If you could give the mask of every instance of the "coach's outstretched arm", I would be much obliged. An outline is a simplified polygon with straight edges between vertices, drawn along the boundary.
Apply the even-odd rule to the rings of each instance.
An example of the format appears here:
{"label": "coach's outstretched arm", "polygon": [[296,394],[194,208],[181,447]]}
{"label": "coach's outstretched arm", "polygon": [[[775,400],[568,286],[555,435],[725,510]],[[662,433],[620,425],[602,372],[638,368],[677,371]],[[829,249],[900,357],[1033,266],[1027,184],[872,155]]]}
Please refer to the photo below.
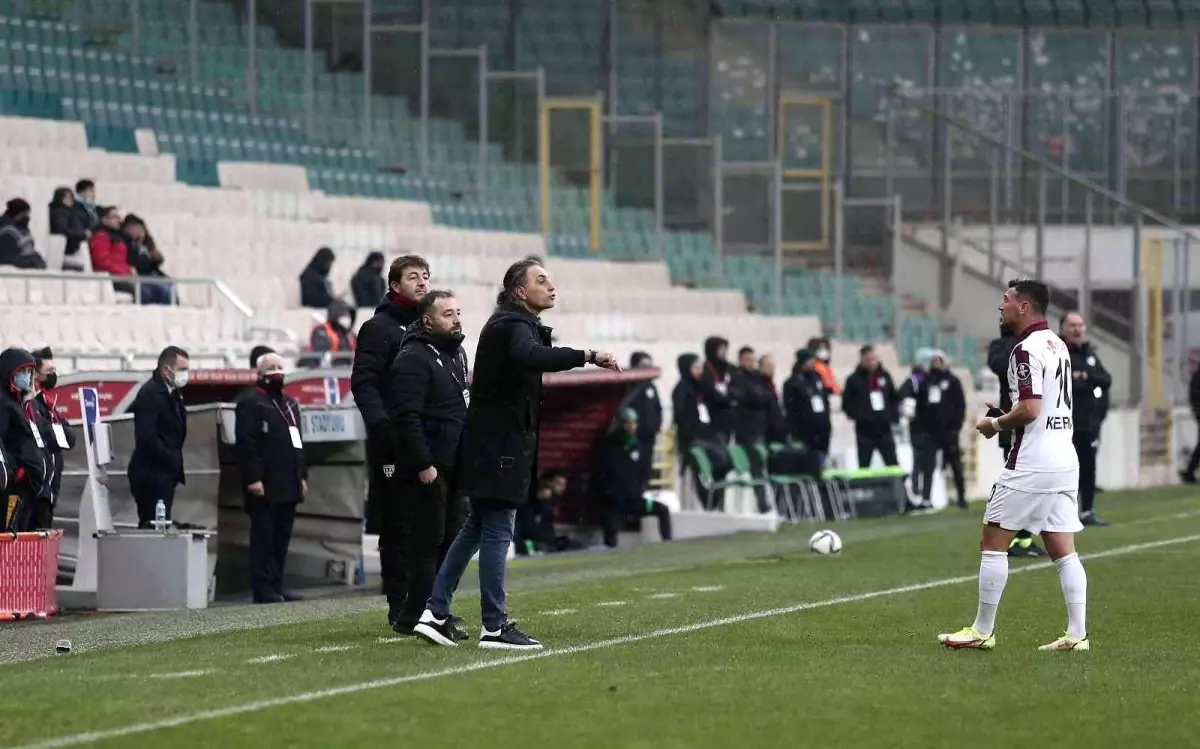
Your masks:
{"label": "coach's outstretched arm", "polygon": [[565,371],[591,363],[609,370],[620,371],[614,356],[611,352],[586,351],[567,347],[551,347],[543,344],[532,329],[525,325],[512,325],[509,330],[508,348],[511,357],[523,366],[539,372],[554,372]]}

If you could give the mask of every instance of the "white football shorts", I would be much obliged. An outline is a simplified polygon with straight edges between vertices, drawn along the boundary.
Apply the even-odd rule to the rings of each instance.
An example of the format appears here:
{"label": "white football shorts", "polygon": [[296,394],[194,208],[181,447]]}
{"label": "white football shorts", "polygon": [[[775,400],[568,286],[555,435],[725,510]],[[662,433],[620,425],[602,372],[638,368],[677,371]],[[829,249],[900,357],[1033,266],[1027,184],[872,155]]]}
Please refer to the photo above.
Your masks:
{"label": "white football shorts", "polygon": [[[1078,515],[1077,488],[1061,489],[1061,477],[1056,481],[1050,476],[1043,476],[1045,484],[1059,483],[1059,490],[1038,490],[1032,487],[1020,488],[998,482],[994,484],[985,511],[984,524],[995,523],[1005,530],[1014,531],[1026,530],[1035,534],[1043,532],[1076,533],[1084,529]],[[1020,483],[1031,484],[1042,483],[1036,480]]]}

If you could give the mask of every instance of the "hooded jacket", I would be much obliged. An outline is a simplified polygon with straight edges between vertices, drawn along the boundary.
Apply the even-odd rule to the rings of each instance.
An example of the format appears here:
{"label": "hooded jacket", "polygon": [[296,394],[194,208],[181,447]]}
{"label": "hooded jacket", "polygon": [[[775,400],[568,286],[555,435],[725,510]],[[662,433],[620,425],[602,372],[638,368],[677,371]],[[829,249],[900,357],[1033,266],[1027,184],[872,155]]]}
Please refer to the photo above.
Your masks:
{"label": "hooded jacket", "polygon": [[[244,500],[248,502],[258,501],[276,505],[292,505],[301,503],[304,498],[303,483],[309,475],[303,448],[297,448],[292,440],[291,428],[300,428],[300,409],[297,401],[284,395],[281,390],[272,392],[258,385],[237,403],[235,424],[236,442],[235,452],[241,469],[241,481]],[[249,494],[249,485],[258,482],[263,484],[262,498]]]}
{"label": "hooded jacket", "polygon": [[693,354],[683,354],[676,360],[680,378],[672,392],[673,411],[677,434],[676,441],[680,454],[685,454],[694,444],[716,441],[716,432],[712,423],[712,415],[709,406],[707,393],[701,381],[693,379],[690,372],[692,365],[700,358]]}
{"label": "hooded jacket", "polygon": [[446,474],[456,465],[459,446],[467,412],[468,364],[462,344],[436,338],[420,326],[413,326],[405,335],[400,350],[391,367],[387,385],[391,407],[390,418],[399,440],[398,470],[410,480],[419,472],[433,465]]}
{"label": "hooded jacket", "polygon": [[953,438],[955,441],[964,424],[966,413],[966,401],[962,385],[958,378],[948,370],[931,369],[922,377],[914,395],[916,402],[916,413],[913,421],[914,427],[934,438]]}
{"label": "hooded jacket", "polygon": [[71,256],[77,253],[82,242],[87,240],[88,236],[89,225],[86,214],[80,213],[75,206],[68,206],[60,202],[50,202],[49,207],[49,214],[50,234],[66,237],[65,255]]}
{"label": "hooded jacket", "polygon": [[45,259],[36,251],[34,240],[28,226],[19,226],[6,216],[0,219],[0,266],[11,266],[24,269],[46,269]]}
{"label": "hooded jacket", "polygon": [[314,255],[299,277],[300,285],[301,305],[306,308],[327,309],[334,299],[331,284],[328,277],[335,258],[334,253],[329,248],[321,248]]}
{"label": "hooded jacket", "polygon": [[[334,299],[329,305],[325,322],[313,327],[310,338],[310,346],[312,351],[322,353],[327,351],[336,353],[341,352],[351,352],[355,350],[357,342],[353,332],[356,311],[346,303],[338,299]],[[343,329],[336,321],[344,315],[350,318],[350,329]]]}
{"label": "hooded jacket", "polygon": [[792,375],[785,383],[783,397],[789,432],[793,438],[807,445],[822,445],[827,448],[831,429],[830,392],[819,372],[803,370],[804,364],[813,359],[811,353],[803,352],[797,359]]}
{"label": "hooded jacket", "polygon": [[538,436],[543,373],[564,371],[585,365],[587,353],[582,350],[551,346],[552,329],[542,324],[537,316],[522,307],[507,304],[497,308],[483,328],[477,346],[474,373],[457,474],[457,486],[464,496],[507,505],[528,503],[531,484],[537,469]]}
{"label": "hooded jacket", "polygon": [[35,358],[25,349],[9,348],[0,353],[0,413],[0,438],[9,463],[9,491],[15,486],[23,499],[51,499],[52,458],[40,431],[36,431],[36,414],[32,400],[24,401],[21,393],[15,390],[13,380],[18,370],[27,367],[32,371]]}
{"label": "hooded jacket", "polygon": [[391,463],[394,459],[392,454],[396,449],[396,441],[389,426],[391,403],[386,386],[389,371],[400,349],[406,328],[416,320],[418,303],[390,294],[377,305],[374,315],[361,326],[355,351],[351,377],[351,390],[368,432],[368,453],[370,462],[375,465]]}
{"label": "hooded jacket", "polygon": [[727,442],[733,434],[735,398],[730,389],[733,368],[728,361],[718,358],[717,353],[721,347],[728,348],[728,340],[717,337],[710,337],[704,342],[705,360],[700,382],[711,420],[714,438]]}
{"label": "hooded jacket", "polygon": [[351,292],[357,307],[362,308],[371,308],[379,304],[387,292],[387,284],[382,275],[382,270],[375,264],[384,262],[384,254],[372,251],[363,264],[355,273],[350,282]]}

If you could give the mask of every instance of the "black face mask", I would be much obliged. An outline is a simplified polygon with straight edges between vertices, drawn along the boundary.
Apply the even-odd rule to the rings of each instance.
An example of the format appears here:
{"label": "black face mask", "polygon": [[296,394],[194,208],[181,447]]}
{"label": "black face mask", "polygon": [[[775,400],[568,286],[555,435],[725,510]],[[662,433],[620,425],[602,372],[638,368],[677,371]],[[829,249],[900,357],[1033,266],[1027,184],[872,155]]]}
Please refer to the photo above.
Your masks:
{"label": "black face mask", "polygon": [[278,393],[282,391],[285,376],[281,373],[272,373],[259,376],[259,382],[262,387],[270,393]]}
{"label": "black face mask", "polygon": [[31,220],[28,216],[24,216],[15,220],[14,223],[15,226],[21,229],[27,229]]}
{"label": "black face mask", "polygon": [[45,378],[41,385],[43,390],[53,390],[57,384],[57,373],[50,373]]}

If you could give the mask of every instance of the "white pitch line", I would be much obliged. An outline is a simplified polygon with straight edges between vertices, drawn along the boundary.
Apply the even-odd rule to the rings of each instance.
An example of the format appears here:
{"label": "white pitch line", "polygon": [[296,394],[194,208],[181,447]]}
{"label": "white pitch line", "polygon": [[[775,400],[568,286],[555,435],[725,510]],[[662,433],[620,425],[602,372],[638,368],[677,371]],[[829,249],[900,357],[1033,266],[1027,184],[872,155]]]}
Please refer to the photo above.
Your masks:
{"label": "white pitch line", "polygon": [[[753,612],[572,646],[544,650],[534,653],[481,660],[459,666],[262,700],[221,708],[201,711],[156,721],[59,737],[17,747],[12,749],[54,749],[167,729],[205,721],[251,713],[289,705],[310,702],[385,688],[498,668],[537,660],[567,656],[762,619],[885,597],[919,592],[977,581],[977,576],[973,574],[942,579]],[[1200,541],[1200,534],[1119,547],[1086,555],[1083,559],[1092,560]],[[1010,576],[1054,567],[1054,562],[1038,562],[1009,570]]]}
{"label": "white pitch line", "polygon": [[407,636],[392,636],[390,637],[381,637],[377,638],[377,643],[382,644],[387,644],[410,640],[414,638]]}
{"label": "white pitch line", "polygon": [[315,649],[314,652],[321,653],[331,653],[342,652],[354,649],[358,646],[355,645],[327,645]]}
{"label": "white pitch line", "polygon": [[692,591],[697,592],[703,593],[712,592],[716,592],[721,590],[725,587],[720,585],[716,585],[714,586],[695,586],[691,588]]}
{"label": "white pitch line", "polygon": [[615,601],[610,601],[600,602],[595,605],[601,607],[616,607],[628,605],[628,601],[622,600],[617,600]]}
{"label": "white pitch line", "polygon": [[147,675],[147,678],[154,679],[173,679],[190,678],[211,675],[217,672],[213,669],[205,669],[201,670],[196,670],[167,673],[155,673]]}
{"label": "white pitch line", "polygon": [[648,599],[653,600],[664,600],[673,598],[678,597],[679,593],[669,592],[664,592],[660,593],[657,593],[647,596]]}
{"label": "white pitch line", "polygon": [[555,610],[551,610],[542,612],[538,615],[547,616],[564,616],[577,613],[577,609],[559,609]]}
{"label": "white pitch line", "polygon": [[245,662],[248,664],[263,664],[287,660],[296,656],[293,654],[270,654],[249,659]]}

